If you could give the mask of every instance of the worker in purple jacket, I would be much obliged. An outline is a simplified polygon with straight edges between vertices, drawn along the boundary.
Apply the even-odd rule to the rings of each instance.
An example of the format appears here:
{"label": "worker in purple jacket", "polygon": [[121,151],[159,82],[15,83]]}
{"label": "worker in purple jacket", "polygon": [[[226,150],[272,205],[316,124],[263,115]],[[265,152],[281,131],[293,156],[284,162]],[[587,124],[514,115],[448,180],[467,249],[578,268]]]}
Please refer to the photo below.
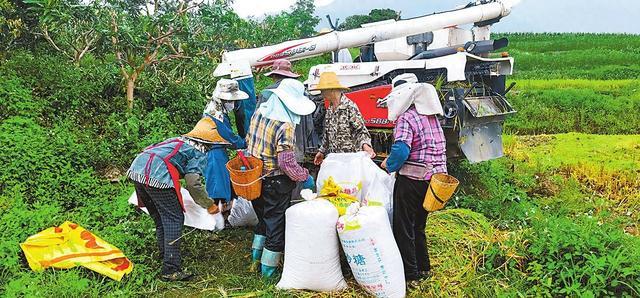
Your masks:
{"label": "worker in purple jacket", "polygon": [[385,99],[388,109],[388,119],[396,122],[394,130],[394,140],[389,157],[383,161],[382,166],[389,172],[398,172],[393,193],[393,232],[402,257],[406,279],[409,287],[414,287],[418,285],[420,280],[426,278],[430,275],[430,264],[426,242],[425,229],[428,212],[422,207],[432,174],[438,173],[446,173],[446,140],[436,114],[442,114],[442,109],[437,92],[431,84],[419,83],[415,74],[402,74],[393,79],[392,83],[393,87],[392,91]]}

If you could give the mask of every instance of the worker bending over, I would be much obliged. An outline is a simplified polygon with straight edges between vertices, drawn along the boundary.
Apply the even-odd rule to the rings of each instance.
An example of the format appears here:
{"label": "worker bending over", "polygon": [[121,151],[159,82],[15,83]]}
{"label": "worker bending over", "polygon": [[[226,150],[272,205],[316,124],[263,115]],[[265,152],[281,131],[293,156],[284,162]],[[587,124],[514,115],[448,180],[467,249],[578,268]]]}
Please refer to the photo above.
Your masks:
{"label": "worker bending over", "polygon": [[194,275],[182,270],[179,245],[184,221],[184,206],[180,190],[181,186],[180,179],[184,178],[186,182],[186,188],[197,204],[206,209],[211,213],[216,211],[214,203],[209,197],[202,183],[202,177],[207,165],[206,152],[211,149],[212,144],[222,142],[223,138],[218,134],[214,121],[207,117],[200,120],[191,132],[176,138],[172,138],[145,148],[133,161],[127,173],[128,177],[134,182],[139,208],[146,207],[154,221],[156,228],[157,243],[163,263],[161,274],[161,279],[165,281],[179,281],[188,280]]}
{"label": "worker bending over", "polygon": [[211,149],[207,154],[207,167],[205,173],[207,194],[215,203],[213,209],[217,209],[217,204],[222,203],[223,209],[218,211],[225,212],[229,210],[229,204],[232,198],[232,191],[229,172],[226,167],[228,160],[227,148],[242,149],[246,148],[246,144],[245,140],[234,133],[232,129],[230,120],[227,114],[234,112],[234,103],[240,100],[247,99],[248,95],[244,92],[239,90],[238,82],[234,80],[224,79],[220,79],[217,84],[210,101],[204,110],[203,117],[207,117],[214,121],[217,132],[223,140],[211,144]]}

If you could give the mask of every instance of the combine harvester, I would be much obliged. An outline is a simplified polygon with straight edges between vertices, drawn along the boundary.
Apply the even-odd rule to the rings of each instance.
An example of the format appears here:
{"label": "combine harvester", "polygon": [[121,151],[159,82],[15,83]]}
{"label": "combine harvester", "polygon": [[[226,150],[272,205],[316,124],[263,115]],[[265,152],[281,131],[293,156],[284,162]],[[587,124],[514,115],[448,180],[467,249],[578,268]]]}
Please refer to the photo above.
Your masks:
{"label": "combine harvester", "polygon": [[[415,73],[421,82],[431,83],[438,89],[445,114],[441,121],[447,140],[447,153],[450,158],[465,158],[472,162],[479,162],[503,156],[502,139],[502,127],[506,115],[516,113],[504,96],[514,85],[505,88],[506,76],[512,74],[514,59],[503,52],[500,58],[489,58],[489,53],[507,46],[507,39],[490,40],[491,26],[509,14],[519,0],[481,0],[453,10],[404,20],[390,20],[362,25],[362,28],[343,31],[334,31],[315,37],[290,41],[275,45],[251,49],[243,49],[224,53],[222,61],[213,73],[217,76],[230,75],[234,77],[250,75],[252,69],[267,66],[277,59],[297,60],[346,49],[360,47],[360,54],[355,63],[334,63],[317,65],[310,69],[308,79],[304,82],[307,87],[314,87],[323,72],[336,72],[343,85],[352,88],[346,95],[358,105],[372,134],[374,149],[384,158],[393,142],[392,129],[394,124],[387,120],[387,111],[382,100],[390,91],[392,78],[403,73]],[[322,128],[325,110],[323,100],[316,95],[311,95],[319,108],[303,122],[298,132],[299,149],[312,156],[316,153]],[[473,24],[470,29],[462,29],[458,25]]]}

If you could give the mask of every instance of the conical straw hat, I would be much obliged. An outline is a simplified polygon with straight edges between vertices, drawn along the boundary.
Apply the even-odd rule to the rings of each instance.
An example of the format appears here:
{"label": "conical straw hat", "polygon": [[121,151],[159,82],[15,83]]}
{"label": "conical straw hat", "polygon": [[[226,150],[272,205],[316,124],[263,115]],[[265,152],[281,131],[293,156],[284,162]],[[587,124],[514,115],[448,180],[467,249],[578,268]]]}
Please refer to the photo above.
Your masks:
{"label": "conical straw hat", "polygon": [[319,83],[316,85],[309,88],[310,91],[327,90],[334,89],[345,90],[349,90],[349,88],[342,85],[341,84],[335,72],[325,72],[320,75]]}

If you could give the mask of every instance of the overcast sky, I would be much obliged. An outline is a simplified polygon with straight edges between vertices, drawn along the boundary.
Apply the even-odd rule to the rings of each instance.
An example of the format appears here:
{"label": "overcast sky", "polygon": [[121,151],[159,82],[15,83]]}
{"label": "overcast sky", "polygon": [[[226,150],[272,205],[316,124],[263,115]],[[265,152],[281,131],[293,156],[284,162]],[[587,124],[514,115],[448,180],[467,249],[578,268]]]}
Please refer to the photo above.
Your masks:
{"label": "overcast sky", "polygon": [[[595,32],[640,34],[640,0],[522,0],[510,16],[494,26],[493,31],[498,32]],[[401,12],[403,18],[412,17],[450,9],[469,2],[464,0],[358,0],[316,0],[316,14],[323,19],[318,27],[329,27],[325,15],[330,14],[333,19],[338,18],[342,20],[349,15],[358,14],[366,14],[373,8],[390,8]],[[234,0],[234,8],[241,17],[256,16],[276,13],[289,7],[296,0]]]}

